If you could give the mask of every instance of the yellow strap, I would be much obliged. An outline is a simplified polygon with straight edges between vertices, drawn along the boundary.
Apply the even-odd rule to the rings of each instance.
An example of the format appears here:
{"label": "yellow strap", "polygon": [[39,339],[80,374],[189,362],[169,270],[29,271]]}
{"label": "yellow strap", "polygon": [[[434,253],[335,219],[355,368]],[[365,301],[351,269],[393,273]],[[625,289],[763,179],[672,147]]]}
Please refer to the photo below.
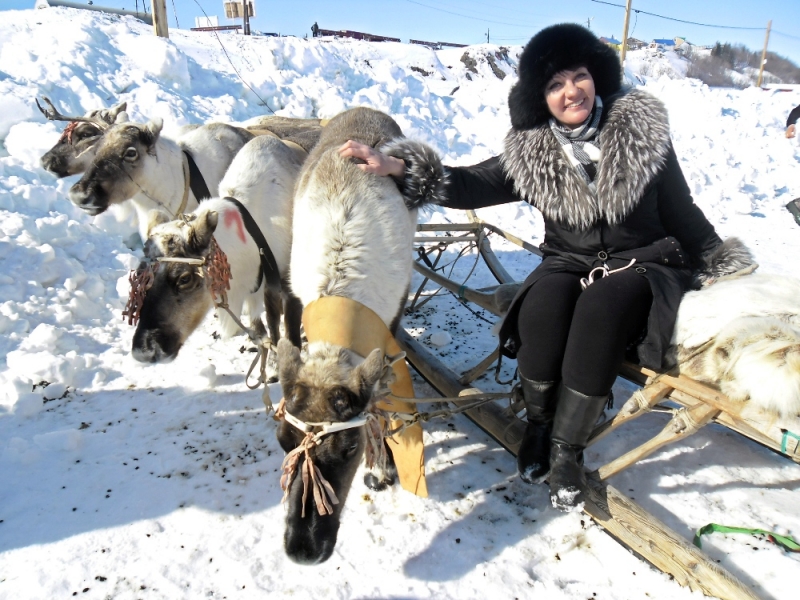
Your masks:
{"label": "yellow strap", "polygon": [[[348,298],[331,296],[319,298],[304,308],[303,315],[304,329],[309,342],[324,341],[346,347],[365,358],[374,348],[379,348],[386,354],[393,355],[402,351],[381,318],[367,307]],[[424,451],[422,426],[418,423],[389,438],[389,446],[396,464],[401,485],[404,489],[422,497],[428,496],[424,470]],[[397,361],[393,366],[396,382],[390,386],[393,395],[389,397],[391,404],[379,403],[379,408],[412,413],[416,410],[413,405],[393,397],[415,397],[409,370],[405,361]],[[391,423],[391,427],[398,427],[403,423],[396,421]]]}

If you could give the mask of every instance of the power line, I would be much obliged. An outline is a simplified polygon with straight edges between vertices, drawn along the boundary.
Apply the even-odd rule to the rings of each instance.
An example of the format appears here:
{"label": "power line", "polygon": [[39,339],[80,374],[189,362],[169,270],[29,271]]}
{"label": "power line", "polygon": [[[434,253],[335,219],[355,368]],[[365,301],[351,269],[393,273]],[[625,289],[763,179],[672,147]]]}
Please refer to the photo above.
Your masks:
{"label": "power line", "polygon": [[180,28],[179,24],[177,11],[175,7],[175,0],[172,0],[173,10],[176,21],[176,28]]}
{"label": "power line", "polygon": [[775,34],[779,35],[793,39],[800,40],[800,37],[792,35],[777,31],[773,29],[772,28],[771,33],[771,34]]}
{"label": "power line", "polygon": [[407,2],[424,7],[460,17],[479,21],[487,23],[492,23],[516,27],[523,27],[529,29],[535,26],[529,24],[511,23],[493,20],[480,17],[476,17],[432,6],[413,0],[404,0]]}
{"label": "power line", "polygon": [[[660,18],[667,20],[700,26],[707,27],[726,29],[748,30],[765,31],[766,28],[762,27],[743,27],[731,26],[708,24],[674,18],[631,8],[635,13],[639,13]],[[625,9],[626,7],[623,5],[613,3],[602,0],[590,0],[593,2],[617,7]]]}
{"label": "power line", "polygon": [[[243,84],[259,98],[264,106],[266,106],[269,111],[274,114],[274,112],[268,104],[244,79],[234,64],[220,38],[217,31],[213,31],[215,36],[231,66]],[[206,18],[209,23],[210,19],[206,12],[197,0],[194,0]]]}

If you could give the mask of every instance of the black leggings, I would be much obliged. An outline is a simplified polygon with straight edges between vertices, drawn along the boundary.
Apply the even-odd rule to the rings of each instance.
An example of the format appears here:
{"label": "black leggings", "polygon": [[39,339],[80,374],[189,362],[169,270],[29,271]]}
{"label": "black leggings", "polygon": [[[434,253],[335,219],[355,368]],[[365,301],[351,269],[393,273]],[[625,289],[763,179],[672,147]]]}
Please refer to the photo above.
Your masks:
{"label": "black leggings", "polygon": [[587,395],[605,395],[609,393],[625,355],[626,348],[643,333],[653,298],[649,284],[645,277],[632,270],[625,270],[595,281],[585,291],[581,290],[579,273],[556,273],[543,276],[531,288],[522,302],[518,318],[518,327],[521,343],[517,356],[519,371],[524,377],[536,381],[563,381],[566,386]]}

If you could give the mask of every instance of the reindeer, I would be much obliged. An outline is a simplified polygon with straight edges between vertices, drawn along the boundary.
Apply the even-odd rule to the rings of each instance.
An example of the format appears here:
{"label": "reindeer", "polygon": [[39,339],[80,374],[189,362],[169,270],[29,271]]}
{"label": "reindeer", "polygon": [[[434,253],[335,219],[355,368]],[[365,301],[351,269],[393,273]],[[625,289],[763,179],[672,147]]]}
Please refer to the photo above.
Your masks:
{"label": "reindeer", "polygon": [[109,125],[128,121],[127,103],[123,102],[108,109],[91,110],[82,117],[65,116],[57,110],[48,97],[42,97],[49,108],[45,109],[36,101],[38,107],[48,120],[69,121],[57,143],[41,157],[41,163],[43,168],[60,178],[84,172],[95,156],[95,148]]}
{"label": "reindeer", "polygon": [[[214,306],[215,276],[212,270],[216,247],[225,254],[230,271],[230,289],[227,293],[227,302],[232,315],[248,314],[253,321],[265,306],[271,342],[278,344],[282,296],[286,306],[285,327],[289,341],[300,347],[300,302],[288,292],[287,280],[292,232],[292,195],[296,178],[302,162],[295,150],[275,138],[264,136],[249,141],[236,156],[219,186],[222,197],[205,201],[194,212],[174,221],[162,211],[151,211],[145,248],[146,259],[139,272],[148,271],[147,264],[157,264],[150,287],[137,314],[139,318],[132,345],[132,356],[142,362],[159,362],[174,359],[185,341]],[[229,337],[238,331],[238,325],[228,313],[220,311],[221,334]]]}
{"label": "reindeer", "polygon": [[240,125],[255,135],[270,134],[296,143],[309,153],[316,144],[322,129],[327,123],[328,119],[309,119],[285,117],[273,115],[251,118]]}
{"label": "reindeer", "polygon": [[196,209],[199,200],[219,195],[219,183],[234,157],[254,136],[244,129],[220,123],[191,127],[175,141],[160,134],[164,123],[159,119],[154,119],[146,124],[124,123],[109,127],[96,147],[96,155],[80,180],[72,186],[69,193],[71,201],[93,216],[102,213],[112,205],[131,200],[139,219],[139,232],[143,240],[147,239],[147,213],[153,209],[162,209],[174,218],[186,211]]}
{"label": "reindeer", "polygon": [[[341,158],[337,149],[349,139],[377,147],[392,155],[418,162],[429,162],[441,182],[443,175],[441,164],[433,152],[421,144],[403,139],[401,130],[391,117],[368,108],[355,108],[332,119],[322,131],[319,142],[309,156],[298,179],[294,205],[294,229],[290,268],[291,289],[301,299],[309,343],[305,357],[289,341],[281,340],[278,346],[278,371],[284,394],[285,419],[277,426],[277,437],[287,456],[284,486],[288,507],[284,545],[290,559],[307,565],[328,560],[336,542],[341,512],[365,448],[364,413],[373,406],[375,389],[385,368],[383,351],[369,346],[361,354],[335,343],[312,339],[307,318],[319,301],[334,298],[356,303],[385,330],[396,331],[407,294],[412,268],[412,249],[417,215],[413,199],[405,199],[392,179],[364,173],[350,159]],[[365,479],[375,490],[392,482],[391,469]],[[311,472],[315,494],[307,494],[303,481]],[[344,317],[342,313],[325,315],[329,324],[336,325]],[[320,500],[318,492],[328,486],[331,490]],[[306,470],[302,478],[292,474]]]}

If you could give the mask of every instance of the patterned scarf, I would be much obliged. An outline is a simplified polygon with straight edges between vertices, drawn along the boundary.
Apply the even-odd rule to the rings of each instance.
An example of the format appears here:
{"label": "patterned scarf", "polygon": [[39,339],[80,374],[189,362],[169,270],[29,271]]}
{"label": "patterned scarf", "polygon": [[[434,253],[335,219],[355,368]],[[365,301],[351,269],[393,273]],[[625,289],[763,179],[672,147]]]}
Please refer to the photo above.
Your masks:
{"label": "patterned scarf", "polygon": [[597,143],[597,130],[602,115],[603,105],[601,98],[596,96],[593,111],[581,125],[574,129],[567,128],[551,117],[549,122],[551,130],[576,169],[589,186],[593,194],[596,190],[594,180],[597,171],[595,163],[599,160],[600,152]]}

